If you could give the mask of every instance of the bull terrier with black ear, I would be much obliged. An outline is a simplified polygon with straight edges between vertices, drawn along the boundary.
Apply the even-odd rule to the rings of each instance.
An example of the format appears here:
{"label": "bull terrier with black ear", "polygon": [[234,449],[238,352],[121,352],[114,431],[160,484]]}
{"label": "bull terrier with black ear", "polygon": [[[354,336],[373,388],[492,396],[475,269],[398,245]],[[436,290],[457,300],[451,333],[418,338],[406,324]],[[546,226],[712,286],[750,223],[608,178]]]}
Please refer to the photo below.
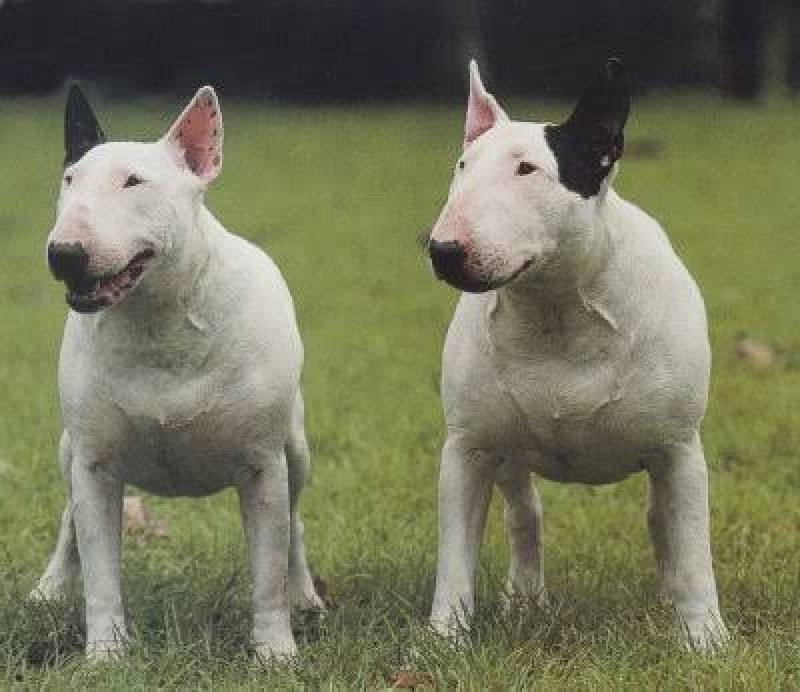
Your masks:
{"label": "bull terrier with black ear", "polygon": [[129,483],[162,496],[204,496],[233,485],[238,491],[254,582],[253,644],[259,658],[284,657],[296,652],[290,625],[290,605],[322,611],[306,562],[297,501],[310,466],[299,383],[303,357],[291,296],[276,265],[258,248],[225,230],[202,203],[206,186],[221,172],[223,129],[217,95],[209,86],[201,88],[162,139],[153,143],[107,142],[93,112],[77,86],[69,92],[65,124],[66,159],[56,221],[47,241],[47,258],[52,273],[66,284],[68,312],[60,357],[59,386],[64,427],[58,456],[68,495],[55,551],[32,596],[43,599],[65,597],[82,566],[86,607],[87,655],[103,659],[121,650],[126,634],[120,583],[123,485]]}
{"label": "bull terrier with black ear", "polygon": [[464,140],[447,201],[430,235],[429,250],[436,277],[463,291],[449,329],[443,355],[442,397],[447,429],[439,480],[439,557],[431,622],[437,631],[451,636],[467,625],[474,606],[474,573],[493,483],[497,483],[505,498],[505,522],[510,551],[507,592],[529,600],[544,597],[540,500],[531,484],[531,473],[562,483],[611,484],[643,469],[649,474],[651,493],[648,524],[664,592],[675,605],[687,646],[708,652],[729,638],[720,616],[710,548],[707,472],[699,429],[706,408],[710,358],[705,311],[700,292],[655,220],[614,193],[610,183],[623,149],[623,132],[631,100],[620,60],[611,59],[581,98],[571,116],[561,125],[512,122],[483,85],[473,61]]}

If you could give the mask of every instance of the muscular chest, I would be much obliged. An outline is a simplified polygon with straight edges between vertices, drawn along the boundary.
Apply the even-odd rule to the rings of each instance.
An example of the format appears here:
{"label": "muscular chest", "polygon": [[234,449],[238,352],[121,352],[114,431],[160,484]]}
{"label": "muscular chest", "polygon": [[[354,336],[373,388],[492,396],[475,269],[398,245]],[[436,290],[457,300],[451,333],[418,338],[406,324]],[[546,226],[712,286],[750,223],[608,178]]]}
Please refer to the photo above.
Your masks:
{"label": "muscular chest", "polygon": [[105,463],[109,463],[124,481],[161,495],[207,495],[234,483],[243,446],[259,438],[269,420],[264,414],[264,402],[248,400],[250,387],[225,369],[210,369],[192,372],[180,368],[167,370],[148,364],[138,364],[134,367],[119,364],[105,368],[92,367],[90,374],[70,378],[61,386],[65,424],[69,430],[101,451]]}
{"label": "muscular chest", "polygon": [[517,450],[534,472],[557,481],[599,483],[616,481],[640,469],[642,456],[657,445],[657,402],[646,403],[648,387],[642,381],[642,365],[639,361],[635,345],[620,332],[609,328],[589,330],[568,339],[540,332],[530,333],[524,349],[512,349],[521,342],[513,339],[493,348],[489,358],[500,395],[514,421],[506,436],[505,445]]}

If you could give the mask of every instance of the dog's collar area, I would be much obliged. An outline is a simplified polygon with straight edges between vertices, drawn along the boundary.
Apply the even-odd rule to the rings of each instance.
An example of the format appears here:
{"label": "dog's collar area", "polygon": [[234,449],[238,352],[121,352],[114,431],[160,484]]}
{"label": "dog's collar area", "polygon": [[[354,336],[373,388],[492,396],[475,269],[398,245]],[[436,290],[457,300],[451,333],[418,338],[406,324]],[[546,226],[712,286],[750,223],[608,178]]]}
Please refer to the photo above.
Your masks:
{"label": "dog's collar area", "polygon": [[92,281],[83,281],[75,285],[68,285],[66,300],[69,306],[77,312],[86,313],[92,313],[113,305],[121,301],[137,283],[144,272],[147,264],[155,255],[153,249],[147,249],[139,253],[127,264],[123,270],[115,274],[102,277]]}

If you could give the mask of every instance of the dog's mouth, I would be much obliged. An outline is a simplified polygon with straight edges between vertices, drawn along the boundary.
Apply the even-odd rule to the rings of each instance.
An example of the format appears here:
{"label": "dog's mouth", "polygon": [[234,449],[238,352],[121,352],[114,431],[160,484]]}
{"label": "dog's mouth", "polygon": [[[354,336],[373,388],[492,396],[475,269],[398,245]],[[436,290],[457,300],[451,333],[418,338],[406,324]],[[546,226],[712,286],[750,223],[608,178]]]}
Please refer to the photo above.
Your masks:
{"label": "dog's mouth", "polygon": [[463,273],[457,276],[452,277],[448,276],[439,277],[454,287],[462,291],[472,293],[481,293],[497,289],[512,282],[533,266],[535,262],[535,258],[529,258],[522,265],[507,276],[497,279],[488,280],[476,279]]}
{"label": "dog's mouth", "polygon": [[136,286],[145,270],[147,263],[156,255],[152,249],[147,249],[135,255],[131,261],[118,273],[90,279],[75,285],[67,285],[66,301],[71,308],[80,313],[93,313],[112,306],[120,302]]}

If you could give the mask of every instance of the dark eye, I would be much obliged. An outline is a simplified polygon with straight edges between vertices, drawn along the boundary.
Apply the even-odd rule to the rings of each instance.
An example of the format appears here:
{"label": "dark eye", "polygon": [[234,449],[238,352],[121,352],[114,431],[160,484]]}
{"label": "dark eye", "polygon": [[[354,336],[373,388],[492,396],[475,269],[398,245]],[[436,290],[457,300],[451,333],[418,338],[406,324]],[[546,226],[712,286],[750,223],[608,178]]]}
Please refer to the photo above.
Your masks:
{"label": "dark eye", "polygon": [[71,174],[68,174],[64,176],[64,182],[68,187],[72,182],[73,178]]}
{"label": "dark eye", "polygon": [[463,170],[465,167],[465,162],[464,160],[460,160],[458,164],[458,168]]}
{"label": "dark eye", "polygon": [[519,164],[516,170],[516,175],[528,175],[536,171],[538,169],[535,165],[528,162],[523,161],[519,163]]}
{"label": "dark eye", "polygon": [[144,181],[140,178],[134,174],[128,176],[123,187],[127,188],[139,185]]}

